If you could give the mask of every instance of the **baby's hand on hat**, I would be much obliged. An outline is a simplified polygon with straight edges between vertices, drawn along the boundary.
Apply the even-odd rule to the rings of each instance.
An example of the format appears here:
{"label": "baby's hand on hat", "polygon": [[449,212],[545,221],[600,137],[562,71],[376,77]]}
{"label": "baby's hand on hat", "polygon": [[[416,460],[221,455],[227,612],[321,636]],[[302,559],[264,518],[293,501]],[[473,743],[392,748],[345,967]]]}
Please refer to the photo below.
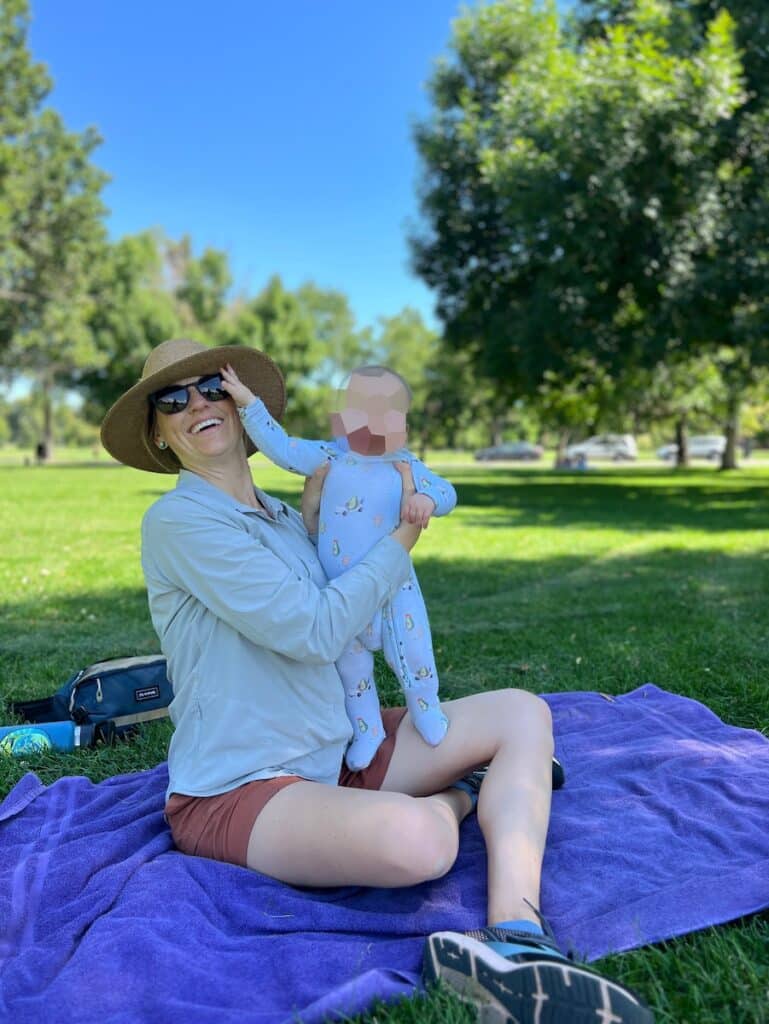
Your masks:
{"label": "baby's hand on hat", "polygon": [[256,397],[250,389],[241,382],[232,366],[229,364],[220,369],[224,389],[233,399],[238,407],[244,408],[252,403]]}

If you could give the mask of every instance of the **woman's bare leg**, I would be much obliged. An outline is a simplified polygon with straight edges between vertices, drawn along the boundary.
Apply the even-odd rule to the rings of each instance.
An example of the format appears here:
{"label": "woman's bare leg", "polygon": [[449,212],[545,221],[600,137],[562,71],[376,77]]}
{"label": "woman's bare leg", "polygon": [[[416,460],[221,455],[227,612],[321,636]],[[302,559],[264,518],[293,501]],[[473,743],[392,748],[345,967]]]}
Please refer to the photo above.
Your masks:
{"label": "woman's bare leg", "polygon": [[478,814],[488,851],[488,918],[491,923],[516,919],[537,920],[526,900],[538,908],[541,869],[550,811],[553,741],[549,707],[539,698],[521,690],[499,690],[474,695],[442,704],[451,724],[439,747],[429,747],[415,731],[407,714],[398,731],[394,751],[382,789],[420,795],[446,788],[473,767],[489,762],[489,768],[480,792]]}
{"label": "woman's bare leg", "polygon": [[458,848],[458,823],[469,808],[469,796],[458,791],[427,798],[416,798],[399,793],[352,789],[300,781],[279,791],[263,808],[251,832],[247,856],[247,866],[290,884],[316,886],[359,885],[385,887],[409,886],[444,875],[454,863]]}
{"label": "woman's bare leg", "polygon": [[470,796],[449,786],[474,767],[489,762],[478,805],[479,820],[487,843],[489,872],[488,914],[490,922],[535,917],[524,899],[538,907],[540,872],[550,807],[552,736],[549,711],[545,702],[523,691],[502,689],[444,703],[451,724],[440,746],[429,747],[415,730],[407,713],[398,730],[394,751],[381,791],[376,792],[301,782],[284,788],[267,803],[253,828],[246,861],[250,867],[292,884],[322,886],[346,885],[405,886],[441,876],[453,866],[458,846],[458,824],[470,809]]}

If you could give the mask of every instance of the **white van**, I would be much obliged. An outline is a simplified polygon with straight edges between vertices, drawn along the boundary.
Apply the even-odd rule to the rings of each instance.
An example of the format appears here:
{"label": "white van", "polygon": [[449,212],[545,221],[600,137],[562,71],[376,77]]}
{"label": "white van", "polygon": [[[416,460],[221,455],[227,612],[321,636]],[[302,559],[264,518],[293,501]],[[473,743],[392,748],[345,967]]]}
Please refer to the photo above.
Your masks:
{"label": "white van", "polygon": [[566,457],[572,459],[582,456],[586,458],[609,459],[614,461],[633,460],[637,459],[637,443],[632,435],[605,434],[592,437],[585,441],[566,447]]}
{"label": "white van", "polygon": [[[701,435],[688,438],[688,453],[690,458],[702,458],[712,460],[720,459],[726,447],[726,438],[721,435]],[[662,446],[657,451],[657,456],[661,459],[666,461],[676,459],[678,451],[678,445],[674,442]]]}

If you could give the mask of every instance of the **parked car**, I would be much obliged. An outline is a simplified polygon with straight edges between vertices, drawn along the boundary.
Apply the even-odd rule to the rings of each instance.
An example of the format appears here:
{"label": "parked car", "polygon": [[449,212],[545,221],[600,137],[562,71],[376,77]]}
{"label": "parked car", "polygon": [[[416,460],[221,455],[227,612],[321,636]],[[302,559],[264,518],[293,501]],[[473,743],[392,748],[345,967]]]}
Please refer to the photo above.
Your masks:
{"label": "parked car", "polygon": [[637,459],[637,445],[633,435],[603,434],[569,446],[566,450],[566,457],[570,460],[581,457],[587,458],[610,459],[616,461]]}
{"label": "parked car", "polygon": [[[721,435],[703,435],[701,436],[693,436],[688,439],[688,452],[690,458],[704,458],[714,460],[721,458],[726,446],[726,438]],[[657,451],[657,456],[663,460],[672,460],[676,458],[678,451],[678,445],[674,442],[662,446]]]}
{"label": "parked car", "polygon": [[474,458],[479,461],[504,460],[516,460],[535,461],[541,458],[543,453],[542,446],[523,441],[510,442],[485,448],[475,452]]}

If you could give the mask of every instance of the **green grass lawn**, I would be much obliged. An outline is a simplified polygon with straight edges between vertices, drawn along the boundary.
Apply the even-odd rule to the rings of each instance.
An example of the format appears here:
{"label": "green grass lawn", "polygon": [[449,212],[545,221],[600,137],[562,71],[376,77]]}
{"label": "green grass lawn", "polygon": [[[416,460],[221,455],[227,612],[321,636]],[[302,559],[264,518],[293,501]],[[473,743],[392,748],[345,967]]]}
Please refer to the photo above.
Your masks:
{"label": "green grass lawn", "polygon": [[[511,684],[539,692],[593,689],[619,694],[648,681],[704,702],[728,722],[769,733],[769,507],[769,469],[755,468],[722,475],[709,468],[678,473],[654,468],[609,469],[581,474],[552,473],[548,468],[490,468],[457,464],[447,472],[458,487],[460,505],[454,515],[429,527],[414,554],[429,608],[443,696],[450,697]],[[90,467],[0,467],[0,583],[4,597],[0,625],[0,684],[4,698],[40,697],[54,691],[76,668],[108,656],[154,652],[158,646],[149,620],[139,564],[139,524],[145,508],[174,480],[117,467],[97,465]],[[602,969],[643,992],[664,1024],[752,1024],[769,1020],[769,914],[604,960]],[[121,747],[0,763],[0,796],[31,767],[47,782],[70,772],[96,779],[153,766],[164,758],[169,726],[165,723],[150,726],[136,742]],[[374,1011],[362,1020],[392,1024],[462,1022],[473,1018],[445,993]],[[269,492],[296,503],[301,481],[253,459],[256,481]],[[399,701],[396,687],[382,674],[380,693],[390,704]]]}

